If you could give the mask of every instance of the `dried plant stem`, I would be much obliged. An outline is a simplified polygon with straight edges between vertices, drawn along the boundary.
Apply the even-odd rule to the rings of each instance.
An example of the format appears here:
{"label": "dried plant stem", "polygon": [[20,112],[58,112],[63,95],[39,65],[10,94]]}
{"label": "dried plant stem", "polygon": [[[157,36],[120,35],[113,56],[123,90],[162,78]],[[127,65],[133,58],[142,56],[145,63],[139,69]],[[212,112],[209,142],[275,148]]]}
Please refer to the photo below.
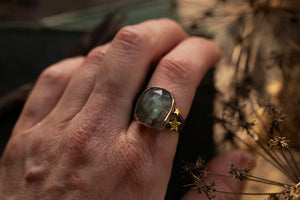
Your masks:
{"label": "dried plant stem", "polygon": [[[270,159],[271,160],[275,162],[272,162],[273,166],[280,170],[285,176],[294,182],[297,182],[297,178],[293,176],[293,174],[284,166],[282,161],[278,159],[277,155],[273,152],[271,151],[267,148],[265,146],[262,142],[258,140],[254,140],[255,142],[263,151]],[[248,135],[250,135],[253,139],[253,135],[247,128],[246,130]]]}
{"label": "dried plant stem", "polygon": [[[276,157],[276,159],[278,159],[279,162],[282,163],[282,165],[284,166],[285,169],[290,172],[291,176],[295,176],[296,175],[293,170],[292,171],[290,166],[290,162],[287,160],[286,156],[283,154],[283,152],[280,151],[280,152],[277,153],[273,152],[273,155]],[[283,157],[284,160],[283,161],[281,157]],[[281,155],[281,157],[279,155]],[[279,155],[278,154],[279,153]],[[296,180],[296,179],[295,179]]]}
{"label": "dried plant stem", "polygon": [[258,182],[265,183],[271,185],[275,185],[283,187],[287,185],[279,182],[278,182],[262,178],[247,174],[247,180],[255,181]]}
{"label": "dried plant stem", "polygon": [[255,141],[258,146],[275,162],[278,167],[282,169],[281,171],[282,171],[285,176],[294,182],[297,182],[297,179],[293,176],[294,175],[289,172],[291,171],[288,171],[284,165],[277,160],[279,159],[276,159],[276,155],[274,155],[274,153],[265,147],[264,144],[263,144],[259,141]]}
{"label": "dried plant stem", "polygon": [[206,174],[209,175],[223,176],[224,177],[233,178],[232,175],[224,174],[217,173],[208,171],[206,171]]}
{"label": "dried plant stem", "polygon": [[290,150],[291,149],[288,149],[286,150],[288,154],[292,161],[292,163],[293,163],[295,168],[297,172],[297,177],[300,178],[300,170],[298,165],[293,155]]}
{"label": "dried plant stem", "polygon": [[239,137],[236,135],[235,134],[235,138],[236,138],[250,149],[254,150],[255,152],[265,160],[268,162],[277,169],[283,173],[285,172],[280,168],[271,160],[255,148],[249,144],[247,143]]}
{"label": "dried plant stem", "polygon": [[288,171],[291,171],[296,179],[295,178],[296,182],[295,183],[300,181],[299,176],[297,173],[297,172],[293,166],[292,167],[292,163],[291,160],[287,158],[286,153],[282,148],[280,148],[280,152],[284,159],[285,159],[287,166],[287,168],[291,169]]}
{"label": "dried plant stem", "polygon": [[[251,130],[246,129],[248,135],[249,135],[265,154],[265,155],[256,149],[253,148],[247,143],[242,139],[235,134],[234,137],[240,141],[244,144],[248,147],[248,148],[256,150],[254,151],[263,158],[280,171],[288,178],[294,182],[296,183],[299,182],[299,176],[297,176],[297,172],[295,171],[293,166],[290,164],[290,160],[288,159],[284,153],[281,153],[284,159],[284,160],[278,156],[279,155],[269,149],[259,140],[254,139],[254,134],[249,131]],[[231,130],[227,128],[227,126],[223,123],[221,123],[223,128],[226,130]],[[296,166],[296,162],[292,162],[295,164]],[[291,153],[290,156],[292,156]]]}
{"label": "dried plant stem", "polygon": [[[283,166],[288,172],[289,170],[289,164],[287,163],[289,163],[285,158],[283,161],[282,156],[284,159],[284,154],[283,156],[281,152],[279,152],[277,153],[271,150],[270,150],[276,158],[280,164],[281,162]],[[292,173],[294,172],[290,172],[291,175],[296,175]],[[281,156],[281,157],[279,156],[280,154]]]}
{"label": "dried plant stem", "polygon": [[251,193],[235,192],[230,192],[218,190],[215,190],[215,192],[230,194],[237,195],[263,195],[261,196],[270,195],[274,195],[283,194],[283,192],[271,193],[260,193],[262,192],[256,193]]}
{"label": "dried plant stem", "polygon": [[[245,180],[246,180],[262,183],[266,184],[273,185],[281,187],[284,187],[288,184],[285,184],[278,182],[262,178],[247,174],[245,174]],[[232,175],[222,174],[207,171],[206,174],[209,175],[221,176],[231,178],[235,178]]]}
{"label": "dried plant stem", "polygon": [[[274,162],[274,159],[269,159],[270,156],[268,156],[269,153],[265,151],[265,152],[267,155],[262,154],[262,153],[255,148],[254,148],[249,144],[242,139],[237,135],[236,134],[233,136],[245,145],[250,149],[254,150],[255,152],[265,160],[271,164],[273,166],[284,174],[286,174],[286,170],[284,170],[284,168],[279,166],[279,165]],[[224,123],[221,124],[222,126],[225,130],[229,130]],[[258,142],[256,141],[255,141],[256,143]]]}
{"label": "dried plant stem", "polygon": [[[237,49],[234,52],[238,54],[236,63],[235,64],[235,73],[233,79],[233,80],[237,80],[239,69],[240,64],[242,55],[242,48],[244,48],[240,45],[236,46]],[[234,54],[232,54],[232,56],[233,58]]]}

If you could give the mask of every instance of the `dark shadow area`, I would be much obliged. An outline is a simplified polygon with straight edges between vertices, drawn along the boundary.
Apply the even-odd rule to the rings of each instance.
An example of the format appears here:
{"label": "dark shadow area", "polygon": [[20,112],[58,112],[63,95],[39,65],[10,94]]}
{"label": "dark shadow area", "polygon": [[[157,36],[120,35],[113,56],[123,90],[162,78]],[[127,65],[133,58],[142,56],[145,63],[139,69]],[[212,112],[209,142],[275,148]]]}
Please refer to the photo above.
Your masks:
{"label": "dark shadow area", "polygon": [[[41,71],[50,65],[64,58],[66,54],[78,41],[82,37],[83,33],[64,32],[44,30],[32,30],[0,29],[0,44],[1,48],[0,53],[0,98],[4,96],[5,94],[14,90],[28,83],[34,83]],[[0,145],[1,154],[9,137],[14,124],[20,112],[23,105],[21,100],[15,107],[3,116],[0,116],[0,130],[1,134]]]}

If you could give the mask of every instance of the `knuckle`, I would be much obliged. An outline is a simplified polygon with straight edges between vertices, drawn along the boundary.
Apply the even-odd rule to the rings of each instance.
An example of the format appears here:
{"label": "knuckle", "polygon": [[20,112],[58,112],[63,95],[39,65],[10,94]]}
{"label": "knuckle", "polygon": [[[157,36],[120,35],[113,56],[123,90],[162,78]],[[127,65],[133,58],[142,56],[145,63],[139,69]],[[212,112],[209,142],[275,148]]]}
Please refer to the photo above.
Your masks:
{"label": "knuckle", "polygon": [[181,30],[183,33],[183,30],[181,26],[175,21],[169,18],[162,18],[159,20],[161,20],[169,24],[170,27],[175,30]]}
{"label": "knuckle", "polygon": [[194,72],[193,64],[188,58],[182,57],[169,57],[163,59],[160,64],[162,71],[163,75],[165,75],[172,80],[186,80],[184,81],[190,80]]}
{"label": "knuckle", "polygon": [[63,60],[53,65],[56,65],[54,66],[63,65],[78,65],[78,64],[83,62],[85,57],[80,55],[81,56],[69,57],[71,58],[66,58]]}
{"label": "knuckle", "polygon": [[127,48],[132,49],[140,49],[149,46],[151,39],[151,38],[148,32],[144,29],[140,29],[137,24],[134,26],[127,26],[121,29],[116,36],[116,40],[120,42],[123,47],[127,49]]}
{"label": "knuckle", "polygon": [[88,53],[88,54],[86,58],[86,62],[90,63],[97,64],[101,63],[106,53],[102,47],[97,47],[93,49]]}
{"label": "knuckle", "polygon": [[67,78],[68,78],[66,72],[65,74],[64,70],[60,69],[58,66],[54,65],[54,66],[49,67],[44,70],[41,74],[38,81],[46,83],[51,83],[56,84],[54,83],[59,83],[63,80]]}

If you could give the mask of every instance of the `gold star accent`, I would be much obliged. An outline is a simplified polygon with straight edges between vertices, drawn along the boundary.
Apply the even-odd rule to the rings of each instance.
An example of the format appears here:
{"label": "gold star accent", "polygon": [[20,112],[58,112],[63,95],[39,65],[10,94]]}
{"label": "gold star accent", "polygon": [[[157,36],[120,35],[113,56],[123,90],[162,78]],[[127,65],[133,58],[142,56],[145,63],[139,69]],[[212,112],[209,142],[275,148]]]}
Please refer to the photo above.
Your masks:
{"label": "gold star accent", "polygon": [[178,122],[176,118],[174,120],[169,122],[171,132],[173,130],[177,132],[178,132],[178,128],[181,124],[181,122]]}
{"label": "gold star accent", "polygon": [[180,112],[179,113],[179,109],[176,108],[174,112],[175,115],[178,116],[179,116]]}

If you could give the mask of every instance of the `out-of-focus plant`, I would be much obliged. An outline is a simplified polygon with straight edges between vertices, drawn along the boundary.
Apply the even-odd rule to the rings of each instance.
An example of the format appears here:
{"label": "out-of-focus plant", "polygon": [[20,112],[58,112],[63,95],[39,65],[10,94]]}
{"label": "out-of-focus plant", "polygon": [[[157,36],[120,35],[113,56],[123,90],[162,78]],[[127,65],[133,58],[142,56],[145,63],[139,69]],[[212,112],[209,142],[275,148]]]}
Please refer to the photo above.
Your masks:
{"label": "out-of-focus plant", "polygon": [[[246,148],[255,152],[286,176],[287,182],[274,181],[249,174],[249,169],[238,169],[233,166],[230,167],[230,172],[227,176],[242,180],[254,181],[259,183],[277,186],[279,192],[272,192],[242,193],[248,195],[268,195],[270,199],[276,199],[295,200],[300,199],[300,180],[299,157],[297,153],[300,149],[300,89],[300,31],[300,0],[178,0],[177,4],[181,7],[193,7],[193,14],[189,16],[187,11],[185,18],[188,22],[188,29],[195,34],[213,35],[223,48],[224,58],[216,72],[215,79],[217,92],[216,97],[216,108],[215,112],[216,132],[221,133],[219,146],[230,143],[232,147]],[[194,165],[187,165],[186,169],[194,179],[192,186],[200,192],[204,192],[210,199],[214,199],[217,192],[227,192],[216,189],[214,183],[206,179],[208,174],[218,175],[218,172],[206,172],[203,161],[199,161]]]}

